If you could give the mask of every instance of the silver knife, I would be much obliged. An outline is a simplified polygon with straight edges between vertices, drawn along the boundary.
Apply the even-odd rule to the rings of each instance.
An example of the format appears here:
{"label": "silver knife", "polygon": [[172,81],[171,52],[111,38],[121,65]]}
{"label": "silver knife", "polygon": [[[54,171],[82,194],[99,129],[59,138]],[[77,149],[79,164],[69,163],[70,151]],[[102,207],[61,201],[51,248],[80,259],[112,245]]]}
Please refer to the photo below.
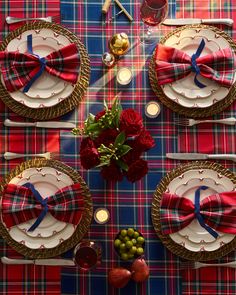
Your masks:
{"label": "silver knife", "polygon": [[228,26],[232,26],[234,22],[233,19],[226,18],[210,19],[206,19],[188,18],[182,18],[178,19],[167,19],[162,22],[163,25],[172,26],[178,26],[196,24],[223,24]]}
{"label": "silver knife", "polygon": [[54,128],[71,129],[76,128],[76,125],[74,123],[68,122],[51,121],[27,122],[19,122],[11,121],[10,119],[7,119],[4,121],[4,125],[8,127],[30,127],[49,128]]}
{"label": "silver knife", "polygon": [[185,160],[205,160],[209,159],[224,160],[231,160],[235,162],[236,162],[236,155],[234,154],[210,154],[192,153],[168,153],[167,152],[166,157],[170,159]]}
{"label": "silver knife", "polygon": [[33,260],[23,259],[13,259],[3,256],[5,257],[1,257],[1,262],[4,264],[9,264],[13,265],[18,264],[33,264],[37,265],[54,266],[74,266],[76,265],[74,261],[70,259],[37,259]]}

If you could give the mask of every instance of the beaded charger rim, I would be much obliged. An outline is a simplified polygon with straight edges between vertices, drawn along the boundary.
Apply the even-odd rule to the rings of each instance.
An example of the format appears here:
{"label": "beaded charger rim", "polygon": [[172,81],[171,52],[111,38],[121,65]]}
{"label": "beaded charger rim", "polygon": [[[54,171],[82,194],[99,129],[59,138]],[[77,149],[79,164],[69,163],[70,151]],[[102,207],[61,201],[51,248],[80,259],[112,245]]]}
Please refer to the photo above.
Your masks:
{"label": "beaded charger rim", "polygon": [[151,212],[152,222],[155,230],[158,236],[162,242],[170,251],[184,259],[198,261],[204,261],[217,259],[227,254],[235,249],[236,245],[236,237],[230,242],[224,245],[218,249],[213,251],[204,251],[194,252],[187,249],[183,246],[173,241],[169,235],[164,235],[161,233],[160,204],[162,195],[166,190],[169,184],[173,179],[190,170],[197,169],[211,169],[225,176],[231,180],[236,185],[236,174],[225,168],[221,165],[217,163],[205,161],[195,161],[197,162],[192,162],[181,165],[171,171],[164,176],[158,185],[154,193],[152,204]]}
{"label": "beaded charger rim", "polygon": [[91,223],[93,214],[93,207],[91,194],[88,187],[83,179],[78,172],[71,167],[59,161],[43,159],[39,158],[34,159],[22,163],[12,170],[10,172],[0,183],[0,196],[5,186],[9,183],[9,181],[21,173],[25,170],[29,168],[33,168],[50,167],[57,169],[57,170],[66,174],[76,183],[80,183],[81,184],[83,199],[84,197],[84,209],[82,217],[80,222],[77,226],[75,231],[71,237],[62,242],[54,248],[32,249],[12,239],[2,221],[0,221],[0,233],[7,243],[18,252],[23,255],[27,257],[35,259],[38,258],[47,258],[56,256],[61,254],[72,248],[79,242],[87,232]]}
{"label": "beaded charger rim", "polygon": [[60,25],[52,23],[41,21],[37,21],[28,23],[10,33],[9,34],[0,46],[0,50],[3,51],[5,50],[9,42],[24,32],[30,30],[50,29],[59,34],[63,34],[70,41],[76,44],[79,50],[80,58],[80,71],[79,78],[77,82],[71,95],[70,95],[54,106],[42,108],[31,108],[20,103],[14,100],[9,94],[5,88],[0,82],[0,95],[3,102],[13,111],[21,116],[37,120],[46,120],[55,118],[63,115],[72,110],[75,106],[79,105],[83,98],[85,94],[87,88],[89,84],[90,74],[90,60],[86,49],[84,45],[76,35]]}
{"label": "beaded charger rim", "polygon": [[[160,85],[158,85],[156,74],[155,65],[155,50],[150,60],[149,69],[149,78],[151,86],[154,92],[163,104],[169,108],[173,111],[179,113],[180,115],[187,116],[194,118],[202,118],[214,115],[221,112],[227,108],[232,104],[235,99],[236,91],[236,82],[232,85],[228,94],[225,98],[220,101],[213,104],[212,106],[204,108],[188,108],[180,105],[168,98],[164,93]],[[168,38],[184,30],[189,29],[208,29],[212,31],[226,39],[229,43],[233,51],[236,53],[236,44],[230,36],[221,30],[217,28],[212,26],[203,25],[189,25],[178,28],[172,31],[162,38],[159,43],[164,44]]]}

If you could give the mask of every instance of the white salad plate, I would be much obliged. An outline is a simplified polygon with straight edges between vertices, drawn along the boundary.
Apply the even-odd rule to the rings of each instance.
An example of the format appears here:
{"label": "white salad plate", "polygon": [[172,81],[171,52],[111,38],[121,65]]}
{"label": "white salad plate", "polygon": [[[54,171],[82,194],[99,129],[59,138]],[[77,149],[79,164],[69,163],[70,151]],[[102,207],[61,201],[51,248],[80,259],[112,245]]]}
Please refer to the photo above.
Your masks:
{"label": "white salad plate", "polygon": [[[50,107],[55,105],[59,103],[66,98],[72,93],[74,89],[73,85],[56,77],[51,75],[44,71],[42,75],[33,83],[31,87],[27,93],[23,93],[23,89],[13,92],[9,92],[9,95],[15,100],[31,108],[41,108]],[[54,32],[50,29],[41,29],[39,30],[29,30],[24,32],[20,35],[9,42],[6,49],[8,51],[16,51],[16,48],[19,52],[23,53],[27,52],[27,36],[31,34],[32,36],[32,40],[33,52],[41,57],[44,57],[56,50],[58,50],[71,43],[67,38],[62,35],[58,34]],[[3,79],[1,80],[4,85]]]}
{"label": "white salad plate", "polygon": [[[190,108],[204,108],[212,106],[215,103],[225,98],[228,94],[230,89],[226,87],[223,87],[214,81],[203,77],[198,74],[198,80],[206,86],[205,88],[200,88],[194,83],[195,73],[190,73],[189,75],[182,79],[176,81],[170,84],[163,85],[162,88],[166,96],[175,102],[185,107]],[[191,56],[191,55],[195,53],[202,39],[204,39],[206,44],[201,54],[203,56],[228,47],[231,45],[223,37],[217,34],[209,29],[186,29],[174,35],[167,39],[164,45],[174,47],[180,50],[184,51]]]}
{"label": "white salad plate", "polygon": [[[48,212],[43,220],[36,229],[32,232],[28,232],[28,230],[33,223],[34,223],[36,219],[33,219],[23,223],[19,224],[8,229],[10,237],[19,243],[23,244],[29,248],[34,249],[52,248],[58,246],[62,242],[67,239],[71,237],[75,231],[76,227],[75,225],[68,223],[62,222],[56,219]],[[73,184],[73,180],[69,176],[64,173],[57,170],[51,167],[43,167],[41,168],[29,168],[25,170],[17,176],[12,179],[9,183],[13,183],[17,185],[22,185],[28,182],[32,183],[39,192],[43,198],[45,198],[53,194],[60,189],[66,186]]]}
{"label": "white salad plate", "polygon": [[[232,181],[228,178],[211,169],[203,169],[199,170],[190,170],[177,177],[170,182],[167,188],[167,192],[174,194],[187,198],[194,202],[194,198],[195,192],[200,186],[206,186],[209,188],[201,191],[200,196],[200,202],[206,197],[215,193],[220,193],[226,191],[232,191],[236,190],[236,188]],[[228,243],[234,239],[235,235],[224,233],[218,232],[219,235],[216,239],[207,232],[199,223],[196,218],[186,227],[175,233],[169,235],[172,240],[177,243],[189,250],[194,252],[205,251],[213,251],[218,249],[222,246]]]}

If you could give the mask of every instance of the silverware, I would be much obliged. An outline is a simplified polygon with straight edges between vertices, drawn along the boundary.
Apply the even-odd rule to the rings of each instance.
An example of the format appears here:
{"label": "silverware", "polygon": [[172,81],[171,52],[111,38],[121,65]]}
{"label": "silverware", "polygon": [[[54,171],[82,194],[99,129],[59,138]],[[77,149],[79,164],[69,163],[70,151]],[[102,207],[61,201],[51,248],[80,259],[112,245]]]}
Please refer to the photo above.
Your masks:
{"label": "silverware", "polygon": [[196,120],[188,118],[178,118],[174,119],[174,123],[178,125],[187,126],[191,126],[202,123],[216,123],[228,125],[236,125],[236,118],[232,117],[223,119],[209,120]]}
{"label": "silverware", "polygon": [[40,20],[42,20],[48,22],[55,22],[60,20],[60,15],[58,15],[54,16],[43,17],[35,18],[21,18],[9,16],[6,17],[6,22],[7,24],[11,24],[25,21]]}
{"label": "silverware", "polygon": [[30,127],[49,128],[54,128],[71,129],[76,128],[76,125],[74,123],[68,122],[51,121],[33,122],[17,122],[7,119],[4,121],[4,125],[8,127]]}
{"label": "silverware", "polygon": [[108,19],[109,20],[104,21],[104,24],[110,23],[111,22],[119,15],[125,12],[122,11],[124,10],[121,10],[113,16]]}
{"label": "silverware", "polygon": [[3,154],[5,160],[10,160],[19,158],[30,157],[41,157],[47,159],[55,159],[59,158],[59,153],[55,152],[35,153],[37,154],[25,154],[9,152],[5,152],[4,155]]}
{"label": "silverware", "polygon": [[23,259],[13,259],[3,256],[5,257],[1,257],[1,262],[4,264],[9,264],[13,265],[18,264],[30,264],[39,265],[56,266],[74,266],[76,265],[74,261],[69,259],[37,259],[33,260]]}
{"label": "silverware", "polygon": [[226,263],[213,263],[211,264],[191,261],[186,261],[188,262],[181,262],[180,267],[180,269],[198,269],[202,267],[210,267],[214,266],[221,267],[225,267],[236,268],[236,261],[234,261]]}
{"label": "silverware", "polygon": [[168,153],[167,152],[166,157],[170,159],[185,160],[205,160],[209,159],[226,160],[231,160],[235,162],[236,162],[236,155],[234,154],[210,154],[192,153]]}
{"label": "silverware", "polygon": [[229,26],[233,26],[234,21],[232,20],[234,19],[225,18],[211,19],[207,19],[184,18],[180,19],[167,19],[162,22],[163,25],[172,26],[178,26],[194,24],[223,24]]}

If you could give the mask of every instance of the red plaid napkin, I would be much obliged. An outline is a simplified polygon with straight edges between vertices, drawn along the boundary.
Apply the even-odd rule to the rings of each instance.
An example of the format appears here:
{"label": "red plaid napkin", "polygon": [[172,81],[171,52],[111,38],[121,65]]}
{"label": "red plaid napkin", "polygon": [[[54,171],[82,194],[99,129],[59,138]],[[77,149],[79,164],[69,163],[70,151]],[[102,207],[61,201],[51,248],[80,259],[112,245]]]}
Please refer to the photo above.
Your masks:
{"label": "red plaid napkin", "polygon": [[[161,223],[161,227],[163,234],[170,234],[176,232],[189,225],[195,218],[199,218],[198,214],[200,214],[204,223],[215,230],[231,234],[236,234],[236,225],[235,221],[236,215],[236,191],[230,192],[225,192],[209,196],[203,199],[199,205],[200,205],[198,210],[195,196],[195,204],[190,200],[184,197],[180,197],[177,195],[168,193],[164,193],[162,196],[160,214]],[[204,189],[207,187],[201,187],[195,192],[200,192],[200,189]],[[200,220],[200,224],[202,225]]]}
{"label": "red plaid napkin", "polygon": [[59,50],[53,52],[42,59],[35,55],[30,53],[8,52],[4,51],[0,52],[0,56],[1,70],[6,88],[9,92],[13,92],[20,89],[30,83],[33,78],[39,73],[42,68],[50,74],[58,77],[64,80],[73,84],[77,82],[78,77],[79,63],[79,52],[76,44],[71,44]]}
{"label": "red plaid napkin", "polygon": [[[66,187],[60,190],[53,195],[48,197],[41,202],[37,198],[35,191],[30,185],[29,183],[29,187],[19,186],[12,184],[8,184],[3,192],[2,199],[2,219],[8,228],[34,218],[38,218],[43,211],[49,212],[58,220],[74,224],[78,224],[82,216],[83,210],[83,199],[81,196],[81,187],[79,183]],[[44,209],[47,207],[47,210]]]}
{"label": "red plaid napkin", "polygon": [[235,63],[234,54],[231,48],[226,48],[210,54],[201,57],[197,57],[193,58],[194,55],[191,57],[186,53],[175,48],[164,46],[160,44],[157,47],[155,54],[156,66],[156,71],[158,82],[161,85],[171,83],[175,81],[185,77],[191,73],[192,71],[206,78],[214,80],[223,86],[228,87],[233,84],[235,69]]}

